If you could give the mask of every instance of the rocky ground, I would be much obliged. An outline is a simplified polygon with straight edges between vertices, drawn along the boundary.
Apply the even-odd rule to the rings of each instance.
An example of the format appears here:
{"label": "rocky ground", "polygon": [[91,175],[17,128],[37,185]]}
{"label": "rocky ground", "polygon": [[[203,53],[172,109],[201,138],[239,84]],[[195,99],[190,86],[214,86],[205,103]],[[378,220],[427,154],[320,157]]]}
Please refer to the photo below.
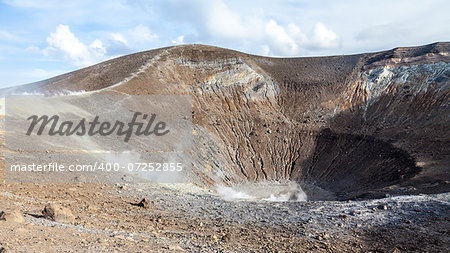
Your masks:
{"label": "rocky ground", "polygon": [[[76,183],[41,183],[35,174],[27,174],[33,183],[10,183],[0,178],[0,252],[204,252],[448,252],[449,239],[450,191],[450,126],[450,43],[436,43],[412,48],[398,48],[383,52],[346,56],[295,58],[266,58],[203,45],[191,45],[159,49],[121,57],[44,81],[0,91],[1,96],[11,94],[55,94],[93,98],[97,95],[108,97],[112,94],[133,95],[188,95],[192,97],[192,165],[191,177],[185,184],[139,184],[120,180],[110,184]],[[258,199],[228,200],[216,192],[218,184],[233,187],[245,184],[281,182],[285,181],[303,183],[310,200],[305,202],[275,202]],[[18,148],[4,145],[5,128],[0,126],[0,177],[4,177],[4,159],[12,155],[19,160],[49,158],[57,158],[62,161],[74,155],[48,151],[61,149],[61,145],[44,142],[49,148],[33,154],[27,140],[17,135]],[[112,142],[98,148],[104,151],[114,150],[121,142]],[[69,144],[90,147],[85,139],[78,139]],[[104,103],[93,103],[88,106],[103,110]],[[82,181],[86,182],[91,177],[86,175]],[[14,174],[21,179],[27,179],[20,174]],[[26,101],[36,108],[40,105]]]}
{"label": "rocky ground", "polygon": [[[1,184],[0,189],[1,211],[5,211],[4,220],[0,222],[0,248],[7,252],[158,252],[281,252],[445,252],[449,244],[450,194],[389,197],[377,200],[343,201],[272,202],[266,201],[226,201],[212,192],[185,184],[161,185],[141,184],[135,185],[121,184],[111,185],[89,184]],[[42,212],[47,205],[54,203],[66,208],[55,222],[51,217],[44,217]],[[144,197],[149,201],[149,207],[138,204]],[[14,214],[14,210],[19,210],[19,214]]]}

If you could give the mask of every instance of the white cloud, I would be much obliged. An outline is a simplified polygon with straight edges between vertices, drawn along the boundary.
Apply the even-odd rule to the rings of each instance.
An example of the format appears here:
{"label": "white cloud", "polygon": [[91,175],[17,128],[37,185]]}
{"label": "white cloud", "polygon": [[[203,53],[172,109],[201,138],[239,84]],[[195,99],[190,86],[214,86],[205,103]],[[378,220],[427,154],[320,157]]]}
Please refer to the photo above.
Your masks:
{"label": "white cloud", "polygon": [[134,28],[129,30],[129,33],[131,37],[135,43],[146,42],[153,42],[158,40],[158,36],[156,34],[152,33],[150,29],[148,27],[141,24],[140,24]]}
{"label": "white cloud", "polygon": [[172,40],[172,43],[177,45],[185,43],[184,42],[184,36],[182,35],[180,36],[179,36],[175,39],[177,40]]}
{"label": "white cloud", "polygon": [[293,55],[298,54],[299,50],[299,46],[297,41],[293,38],[291,36],[285,29],[285,28],[276,23],[273,19],[266,23],[265,32],[268,40],[271,44],[270,45],[269,52],[279,55]]}
{"label": "white cloud", "polygon": [[265,41],[270,44],[264,48],[263,53],[268,53],[269,55],[284,56],[293,56],[301,54],[304,51],[311,49],[330,49],[339,47],[339,38],[334,32],[321,23],[316,23],[313,34],[309,37],[301,31],[301,30],[295,23],[291,23],[286,26],[282,26],[272,19],[266,23],[264,42]]}
{"label": "white cloud", "polygon": [[72,62],[75,66],[86,66],[94,64],[100,61],[105,59],[106,50],[103,46],[103,42],[97,39],[93,41],[90,45],[86,45],[79,40],[70,30],[69,26],[59,24],[56,28],[56,33],[51,33],[47,40],[48,47],[43,51],[46,56],[52,53],[60,53],[66,58]]}
{"label": "white cloud", "polygon": [[[154,47],[158,44],[159,40],[158,35],[152,32],[149,27],[141,24],[138,25],[123,31],[119,32],[113,32],[108,34],[108,37],[104,40],[104,44],[107,52],[107,56],[111,57],[115,57],[134,52],[142,50],[147,50]],[[168,40],[166,44],[170,43]]]}
{"label": "white cloud", "polygon": [[[0,0],[8,11],[3,13],[0,31],[0,87],[36,81],[33,77],[27,77],[26,73],[35,68],[48,70],[64,68],[68,71],[109,58],[138,51],[171,45],[175,42],[210,44],[251,53],[275,56],[293,56],[349,54],[384,50],[400,46],[411,46],[450,40],[450,21],[448,13],[450,1],[442,0],[400,0],[396,1],[380,0],[375,4],[368,1],[334,1],[288,0],[270,1],[250,0],[246,1],[230,0],[167,0],[163,1],[151,0],[120,0],[98,1],[81,0],[73,1],[47,0]],[[55,32],[54,28],[61,23],[70,26],[72,31],[77,28],[75,35],[67,28],[66,36],[61,32]],[[43,52],[57,57],[41,57]],[[34,71],[35,77],[42,76],[39,71]],[[49,37],[48,45],[41,39]],[[75,46],[63,46],[71,43]],[[88,40],[86,35],[92,36]],[[94,39],[99,40],[91,44]],[[420,19],[416,17],[428,17]],[[182,40],[178,38],[182,34]]]}
{"label": "white cloud", "polygon": [[267,45],[263,45],[259,48],[261,48],[260,51],[262,55],[269,55],[270,53],[270,47]]}
{"label": "white cloud", "polygon": [[[340,47],[339,38],[335,32],[328,28],[322,23],[318,23],[306,30],[311,32],[305,34],[295,22],[285,23],[280,22],[277,17],[267,16],[262,8],[257,8],[245,11],[238,9],[233,9],[222,0],[210,0],[206,1],[200,0],[194,1],[188,6],[182,1],[171,0],[159,8],[167,9],[174,13],[173,18],[184,25],[189,24],[193,25],[196,35],[194,40],[217,42],[224,46],[236,47],[241,50],[250,50],[254,53],[275,56],[298,56],[312,49],[316,51]],[[185,9],[189,7],[190,13],[185,13]],[[190,35],[188,40],[192,41]]]}
{"label": "white cloud", "polygon": [[113,40],[123,44],[126,45],[128,44],[127,40],[124,38],[122,34],[118,33],[111,33],[111,36]]}
{"label": "white cloud", "polygon": [[[244,37],[248,30],[243,23],[241,17],[236,13],[231,10],[225,3],[220,0],[210,1],[203,7],[207,7],[201,10],[207,21],[205,24],[207,29],[212,36],[219,38],[229,38]],[[200,3],[202,5],[206,3]]]}
{"label": "white cloud", "polygon": [[114,33],[109,33],[109,35],[104,41],[103,45],[106,49],[106,55],[109,57],[115,57],[134,52],[130,45],[131,43],[133,43],[128,40],[127,35],[123,35],[122,33],[116,32],[112,32]]}
{"label": "white cloud", "polygon": [[335,48],[339,46],[339,42],[338,37],[333,31],[329,29],[323,24],[319,22],[315,24],[314,32],[311,43],[311,46],[315,48],[326,49]]}
{"label": "white cloud", "polygon": [[[90,48],[88,45],[75,47],[72,51],[78,48],[79,52],[71,53],[55,42],[50,47],[55,48],[64,53],[68,59],[78,66],[83,66],[105,58],[153,48],[170,44],[196,43],[213,44],[253,53],[275,56],[295,56],[308,54],[312,51],[317,52],[339,48],[340,44],[340,39],[337,33],[325,25],[328,20],[322,23],[298,23],[299,19],[291,19],[272,14],[271,9],[264,8],[265,4],[259,7],[246,3],[241,6],[235,3],[221,0],[194,0],[188,3],[184,1],[174,0],[170,0],[163,2],[145,1],[127,2],[129,9],[133,9],[137,19],[128,23],[128,29],[117,31],[97,31],[97,35],[103,43],[101,47]],[[35,3],[25,0],[9,0],[13,4],[22,6],[33,7]],[[146,19],[142,19],[142,14],[146,11],[153,14]],[[83,43],[73,35],[72,42]],[[87,1],[83,2],[74,6],[85,6]],[[97,7],[102,11],[109,10],[105,7]],[[68,8],[65,4],[56,4],[61,7]],[[95,16],[95,21],[100,17]],[[182,38],[178,34],[184,34]]]}

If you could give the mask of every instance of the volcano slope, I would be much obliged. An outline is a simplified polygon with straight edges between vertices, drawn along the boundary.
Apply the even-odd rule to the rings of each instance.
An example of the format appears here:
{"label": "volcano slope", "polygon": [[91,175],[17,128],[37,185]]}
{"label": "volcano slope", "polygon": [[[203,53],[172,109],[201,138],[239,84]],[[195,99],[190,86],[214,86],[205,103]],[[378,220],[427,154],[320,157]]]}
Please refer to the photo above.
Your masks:
{"label": "volcano slope", "polygon": [[[180,198],[178,191],[160,188],[150,196],[157,199],[150,223],[154,232],[164,230],[195,230],[198,234],[188,242],[182,240],[175,243],[188,250],[222,251],[333,250],[343,251],[386,250],[401,249],[409,251],[443,249],[448,239],[445,229],[448,224],[448,204],[450,152],[450,79],[450,43],[437,43],[419,47],[399,48],[383,52],[344,56],[297,58],[267,58],[204,45],[190,45],[164,48],[125,56],[40,82],[3,90],[3,94],[39,93],[48,94],[63,94],[78,92],[82,94],[177,95],[192,95],[193,144],[192,172],[187,181],[210,191],[206,193],[183,193]],[[297,182],[313,202],[307,203],[266,204],[241,202],[230,204],[210,195],[217,185],[235,187],[257,182],[288,182]],[[91,234],[98,235],[134,234],[146,239],[144,224],[116,227],[101,220],[135,220],[131,214],[113,214],[105,209],[103,218],[93,219],[80,211],[76,215],[81,220],[75,230],[92,229],[85,233],[81,249],[92,249]],[[102,205],[108,208],[137,213],[121,202],[124,198],[132,202],[143,195],[140,187],[128,186],[130,190],[116,192],[113,186],[92,186],[92,190],[75,188],[79,195],[72,207],[84,211],[97,193],[110,196],[113,200]],[[26,190],[42,203],[47,199],[54,201],[58,191],[66,186],[50,185],[50,193],[42,197],[37,188],[10,183],[2,196],[19,201],[25,198],[19,191]],[[29,222],[36,224],[36,203],[27,209]],[[439,194],[421,197],[423,204],[407,197],[389,195]],[[391,212],[380,214],[374,210],[385,210],[384,203],[390,203]],[[403,222],[416,225],[410,230],[404,230]],[[222,228],[218,230],[201,227],[200,223]],[[347,226],[360,228],[359,232],[345,230]],[[154,250],[171,249],[166,246],[154,246]],[[322,242],[331,233],[332,243]],[[136,215],[147,221],[145,214],[140,211]],[[160,211],[170,207],[174,214]],[[397,234],[398,238],[387,238],[389,233]],[[426,243],[421,245],[413,238],[420,238]],[[354,199],[361,200],[356,202],[335,202]],[[426,227],[421,233],[411,230]],[[157,242],[167,244],[168,237]],[[189,224],[188,219],[195,219],[196,224]],[[373,199],[389,197],[386,201]],[[180,238],[189,237],[174,233]],[[179,205],[182,211],[175,213]]]}
{"label": "volcano slope", "polygon": [[[117,92],[135,95],[150,94],[187,94],[193,97],[194,149],[194,177],[189,181],[208,186],[218,184],[235,185],[247,182],[291,180],[301,183],[311,199],[345,199],[382,196],[387,193],[436,193],[449,191],[450,137],[449,117],[450,67],[450,43],[437,43],[413,48],[397,48],[386,52],[345,56],[301,58],[266,58],[208,46],[194,45],[166,48],[125,56],[44,81],[16,88],[13,92],[63,93],[69,91]],[[315,194],[322,191],[328,194]]]}

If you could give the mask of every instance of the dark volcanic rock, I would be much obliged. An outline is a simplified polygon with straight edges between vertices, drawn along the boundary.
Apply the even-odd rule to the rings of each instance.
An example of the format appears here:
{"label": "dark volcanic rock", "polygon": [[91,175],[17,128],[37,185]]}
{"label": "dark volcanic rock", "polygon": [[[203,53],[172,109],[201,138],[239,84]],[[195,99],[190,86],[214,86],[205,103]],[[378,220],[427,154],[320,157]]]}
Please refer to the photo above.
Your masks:
{"label": "dark volcanic rock", "polygon": [[144,198],[138,203],[138,206],[142,207],[146,209],[150,208],[151,207],[151,203],[148,199]]}

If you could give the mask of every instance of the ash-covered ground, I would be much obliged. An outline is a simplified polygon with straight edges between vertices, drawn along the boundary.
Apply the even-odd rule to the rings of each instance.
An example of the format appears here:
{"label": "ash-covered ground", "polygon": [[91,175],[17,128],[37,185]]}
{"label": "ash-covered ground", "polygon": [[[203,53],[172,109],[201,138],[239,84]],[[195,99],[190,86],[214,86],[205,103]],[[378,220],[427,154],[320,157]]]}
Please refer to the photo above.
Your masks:
{"label": "ash-covered ground", "polygon": [[[0,244],[7,252],[108,252],[112,251],[141,252],[290,252],[445,252],[449,244],[448,228],[450,224],[450,194],[400,196],[371,200],[339,201],[295,201],[279,202],[259,200],[224,200],[222,196],[188,184],[127,184],[107,185],[85,184],[1,184],[2,210],[19,210],[25,217],[24,222],[1,221]],[[58,203],[70,210],[76,219],[73,223],[57,222],[42,217],[42,211],[47,203]],[[144,198],[150,200],[150,206],[145,208],[138,203]]]}
{"label": "ash-covered ground", "polygon": [[[256,56],[204,45],[189,45],[159,49],[125,56],[43,81],[0,91],[0,96],[32,94],[57,96],[62,99],[81,98],[91,102],[82,104],[101,112],[110,107],[127,111],[131,108],[110,99],[113,94],[127,97],[149,95],[192,96],[192,107],[184,118],[192,121],[191,169],[181,184],[142,183],[131,176],[118,173],[73,175],[30,173],[6,174],[8,158],[27,161],[52,160],[90,162],[101,159],[108,161],[125,158],[108,152],[124,143],[104,140],[95,143],[90,139],[64,139],[63,145],[36,140],[35,145],[46,144],[48,148],[35,153],[21,135],[13,136],[13,146],[5,144],[5,135],[18,130],[0,127],[1,175],[13,175],[16,181],[2,180],[0,186],[0,252],[288,252],[447,252],[449,243],[450,185],[449,167],[450,161],[450,42],[407,48],[398,48],[383,52],[344,56],[293,58],[272,58]],[[59,152],[62,146],[92,148],[80,156],[74,154],[78,151]],[[139,145],[141,155],[134,159],[143,159],[151,145],[142,141]],[[38,109],[43,105],[24,100],[20,113],[27,108]],[[81,104],[64,103],[75,112],[80,112]],[[2,105],[0,115],[9,114]],[[58,111],[60,106],[44,107]]]}

